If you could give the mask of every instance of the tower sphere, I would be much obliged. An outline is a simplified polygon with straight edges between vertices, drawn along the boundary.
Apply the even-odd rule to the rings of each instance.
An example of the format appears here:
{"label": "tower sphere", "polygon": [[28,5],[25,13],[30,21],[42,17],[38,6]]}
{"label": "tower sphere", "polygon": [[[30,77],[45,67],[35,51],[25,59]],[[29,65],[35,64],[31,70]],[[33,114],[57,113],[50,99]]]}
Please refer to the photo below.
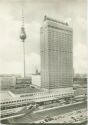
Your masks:
{"label": "tower sphere", "polygon": [[21,30],[20,39],[24,41],[26,39],[26,35],[24,27],[21,27]]}

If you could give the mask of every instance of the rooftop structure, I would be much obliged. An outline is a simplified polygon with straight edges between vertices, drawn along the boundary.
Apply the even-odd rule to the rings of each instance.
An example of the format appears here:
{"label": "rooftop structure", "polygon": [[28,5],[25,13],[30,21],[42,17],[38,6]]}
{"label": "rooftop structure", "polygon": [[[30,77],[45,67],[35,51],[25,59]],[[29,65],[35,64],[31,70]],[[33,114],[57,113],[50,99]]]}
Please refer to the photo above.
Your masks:
{"label": "rooftop structure", "polygon": [[68,22],[59,20],[54,19],[50,17],[47,17],[45,14],[44,19],[44,21],[48,20],[51,21],[62,24],[63,25],[64,25],[68,26]]}

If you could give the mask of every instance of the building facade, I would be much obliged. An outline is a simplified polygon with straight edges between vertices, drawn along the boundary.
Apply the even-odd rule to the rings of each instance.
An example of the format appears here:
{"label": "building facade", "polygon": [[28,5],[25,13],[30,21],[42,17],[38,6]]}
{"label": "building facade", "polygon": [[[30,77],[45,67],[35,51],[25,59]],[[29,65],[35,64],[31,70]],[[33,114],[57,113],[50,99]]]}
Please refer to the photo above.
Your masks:
{"label": "building facade", "polygon": [[87,88],[87,74],[74,74],[73,80],[73,84],[74,88],[78,89],[77,88],[77,87],[80,88],[78,87]]}
{"label": "building facade", "polygon": [[41,87],[49,89],[52,89],[64,87],[72,87],[73,83],[73,32],[72,28],[67,25],[69,24],[59,21],[55,20],[46,16],[45,15],[43,24],[40,30],[40,38],[41,44],[40,42],[41,59]]}
{"label": "building facade", "polygon": [[24,77],[26,78],[19,76],[21,75],[0,75],[0,86],[1,90],[8,90],[20,88],[26,88],[32,84],[32,78],[30,77]]}
{"label": "building facade", "polygon": [[32,78],[30,77],[18,77],[20,78],[16,78],[16,84],[15,88],[25,88],[29,87],[32,83]]}
{"label": "building facade", "polygon": [[1,90],[9,90],[10,88],[14,88],[16,84],[16,76],[12,75],[1,75],[0,78],[0,86]]}

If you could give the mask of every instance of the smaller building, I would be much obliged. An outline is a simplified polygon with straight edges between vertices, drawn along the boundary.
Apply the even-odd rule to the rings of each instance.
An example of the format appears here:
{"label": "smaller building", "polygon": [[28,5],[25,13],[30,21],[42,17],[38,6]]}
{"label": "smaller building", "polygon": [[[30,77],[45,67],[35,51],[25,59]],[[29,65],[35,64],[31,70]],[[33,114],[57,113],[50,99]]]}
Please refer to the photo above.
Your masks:
{"label": "smaller building", "polygon": [[87,75],[85,74],[75,74],[73,80],[74,96],[75,95],[76,96],[83,95],[87,95]]}
{"label": "smaller building", "polygon": [[74,89],[75,88],[79,88],[80,87],[87,88],[87,75],[85,74],[75,74],[73,80]]}
{"label": "smaller building", "polygon": [[0,75],[0,86],[1,90],[9,90],[19,88],[25,88],[29,86],[31,86],[29,85],[33,82],[32,81],[31,77],[25,77],[25,78],[20,76],[11,74],[12,75]]}
{"label": "smaller building", "polygon": [[16,84],[16,77],[12,75],[1,75],[0,78],[0,86],[1,90],[9,90],[10,88],[14,88]]}
{"label": "smaller building", "polygon": [[30,77],[32,77],[32,84],[36,86],[41,86],[41,75],[37,74],[34,74]]}
{"label": "smaller building", "polygon": [[22,77],[18,77],[20,78],[16,78],[16,84],[15,88],[25,88],[31,85],[32,81],[32,78],[30,77],[24,77],[26,78]]}
{"label": "smaller building", "polygon": [[87,89],[85,88],[80,87],[82,88],[76,88],[74,91],[74,96],[85,95],[87,95]]}

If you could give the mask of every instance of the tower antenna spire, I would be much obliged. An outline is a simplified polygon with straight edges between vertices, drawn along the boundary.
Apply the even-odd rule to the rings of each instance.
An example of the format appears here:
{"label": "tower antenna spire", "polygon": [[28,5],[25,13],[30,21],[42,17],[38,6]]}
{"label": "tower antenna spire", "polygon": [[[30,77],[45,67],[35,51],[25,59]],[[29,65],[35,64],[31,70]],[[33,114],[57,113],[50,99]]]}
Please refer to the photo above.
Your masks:
{"label": "tower antenna spire", "polygon": [[22,7],[22,27],[24,27],[24,12]]}

